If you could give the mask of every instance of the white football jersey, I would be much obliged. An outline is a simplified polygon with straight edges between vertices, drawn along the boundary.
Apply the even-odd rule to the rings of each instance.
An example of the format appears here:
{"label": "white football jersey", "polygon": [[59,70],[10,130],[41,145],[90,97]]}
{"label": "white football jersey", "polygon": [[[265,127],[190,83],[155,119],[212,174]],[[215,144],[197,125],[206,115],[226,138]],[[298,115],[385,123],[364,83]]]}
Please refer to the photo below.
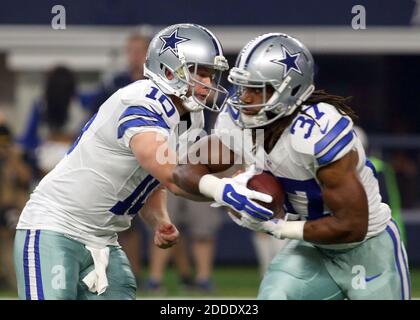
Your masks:
{"label": "white football jersey", "polygon": [[[130,138],[139,133],[152,131],[159,132],[167,138],[181,120],[179,114],[172,101],[151,80],[142,80],[133,83],[113,94],[101,107],[98,112],[84,127],[81,134],[67,154],[57,165],[40,183],[32,194],[20,217],[17,229],[44,229],[63,233],[88,245],[99,247],[107,245],[118,245],[116,233],[129,228],[132,219],[142,207],[147,198],[160,183],[140,166],[129,146]],[[204,128],[203,112],[190,113],[191,121],[190,129]]]}
{"label": "white football jersey", "polygon": [[[382,202],[375,170],[372,164],[366,156],[362,144],[353,131],[353,122],[349,117],[339,113],[334,106],[324,103],[320,103],[310,106],[304,106],[285,130],[269,154],[264,152],[264,170],[270,171],[280,182],[286,193],[284,207],[287,212],[296,215],[299,219],[312,220],[335,214],[324,204],[322,197],[322,189],[317,177],[316,173],[319,168],[340,159],[350,151],[355,149],[358,154],[357,172],[365,190],[368,199],[369,213],[369,224],[366,239],[378,234],[386,228],[387,223],[391,218],[391,211],[388,205]],[[250,130],[239,130],[235,122],[239,116],[239,112],[227,105],[219,115],[215,127],[215,132],[226,145],[236,153],[242,155],[248,164],[255,162],[255,157],[251,150],[245,150],[239,141],[251,141],[251,135]],[[333,248],[345,247],[348,245],[327,245],[324,247]],[[232,139],[226,139],[227,132],[237,136]]]}

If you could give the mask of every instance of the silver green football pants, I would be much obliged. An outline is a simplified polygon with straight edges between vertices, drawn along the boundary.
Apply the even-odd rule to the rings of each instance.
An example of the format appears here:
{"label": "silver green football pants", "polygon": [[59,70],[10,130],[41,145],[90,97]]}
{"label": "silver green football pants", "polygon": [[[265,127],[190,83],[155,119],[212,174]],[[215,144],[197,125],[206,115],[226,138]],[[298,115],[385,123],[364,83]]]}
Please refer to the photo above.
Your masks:
{"label": "silver green football pants", "polygon": [[109,261],[106,273],[109,285],[105,292],[100,295],[90,292],[82,280],[94,267],[93,259],[90,252],[86,249],[85,245],[60,233],[44,230],[17,230],[14,247],[14,259],[17,281],[19,298],[30,300],[57,299],[81,299],[85,300],[106,299],[136,299],[136,282],[126,255],[120,247],[110,246]]}

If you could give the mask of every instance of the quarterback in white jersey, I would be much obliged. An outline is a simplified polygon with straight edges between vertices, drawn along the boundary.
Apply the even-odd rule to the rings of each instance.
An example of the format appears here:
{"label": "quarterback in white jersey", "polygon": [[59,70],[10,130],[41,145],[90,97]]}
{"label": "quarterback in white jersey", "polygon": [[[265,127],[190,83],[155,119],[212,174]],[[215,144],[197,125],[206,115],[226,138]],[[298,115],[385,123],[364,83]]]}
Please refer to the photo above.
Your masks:
{"label": "quarterback in white jersey", "polygon": [[[32,195],[30,200],[23,211],[17,229],[44,229],[64,233],[90,246],[103,247],[110,245],[117,245],[117,233],[128,228],[133,217],[140,211],[149,195],[159,186],[160,182],[139,164],[130,147],[130,142],[133,136],[146,132],[156,132],[167,138],[180,122],[180,115],[172,101],[150,80],[140,80],[119,90],[110,97],[84,127],[81,135],[70,149],[65,157],[39,184]],[[202,112],[191,112],[191,128],[203,128],[204,121]]]}
{"label": "quarterback in white jersey", "polygon": [[[227,97],[227,91],[220,85],[221,73],[229,68],[218,39],[206,28],[193,24],[179,24],[165,28],[152,39],[148,51],[144,68],[147,80],[138,81],[119,90],[110,97],[84,127],[81,134],[65,156],[58,164],[38,185],[24,209],[17,227],[14,255],[19,297],[25,299],[135,299],[135,281],[126,257],[117,242],[117,232],[127,229],[133,216],[139,212],[155,232],[154,243],[164,249],[175,244],[180,234],[171,222],[167,213],[165,188],[179,195],[197,199],[178,188],[173,182],[172,173],[177,161],[175,148],[170,148],[168,137],[178,126],[182,116],[190,114],[190,130],[202,128],[204,124],[202,109],[207,108],[218,112]],[[270,201],[272,197],[242,188],[236,193],[244,196],[243,201],[251,208],[252,212],[270,215],[270,211],[252,201],[252,199]],[[214,200],[225,205],[222,188]],[[235,183],[226,180],[225,187],[236,190]]]}
{"label": "quarterback in white jersey", "polygon": [[[406,253],[396,225],[392,220],[389,205],[382,203],[374,166],[366,157],[362,144],[353,131],[354,112],[347,106],[345,98],[328,94],[323,91],[314,91],[313,78],[313,58],[308,49],[296,39],[285,34],[271,33],[256,38],[245,46],[239,55],[235,67],[230,70],[229,81],[236,87],[236,93],[228,100],[228,104],[220,114],[216,123],[215,135],[208,138],[219,150],[210,148],[210,152],[230,149],[230,163],[219,165],[212,163],[179,165],[174,172],[175,181],[182,188],[191,193],[201,193],[212,197],[220,181],[212,173],[228,168],[237,154],[242,156],[246,165],[259,164],[259,169],[269,172],[278,179],[285,192],[284,210],[288,213],[284,219],[270,219],[266,216],[245,212],[230,215],[239,226],[268,233],[279,239],[290,239],[288,245],[274,258],[263,279],[258,298],[266,299],[410,299],[410,283]],[[257,172],[252,168],[233,178],[244,185]],[[227,202],[236,203],[240,197],[229,196]],[[258,140],[258,129],[263,129],[263,140]],[[251,148],[243,150],[247,145],[241,141],[252,141]],[[362,273],[355,278],[355,270]]]}

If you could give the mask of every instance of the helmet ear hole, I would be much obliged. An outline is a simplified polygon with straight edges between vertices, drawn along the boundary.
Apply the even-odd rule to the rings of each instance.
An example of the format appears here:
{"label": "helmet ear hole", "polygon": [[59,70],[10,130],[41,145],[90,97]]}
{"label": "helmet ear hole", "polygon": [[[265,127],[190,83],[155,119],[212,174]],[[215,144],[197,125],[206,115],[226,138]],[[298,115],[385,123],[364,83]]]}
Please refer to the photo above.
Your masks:
{"label": "helmet ear hole", "polygon": [[292,89],[291,96],[295,96],[301,87],[301,85],[299,85],[297,86]]}

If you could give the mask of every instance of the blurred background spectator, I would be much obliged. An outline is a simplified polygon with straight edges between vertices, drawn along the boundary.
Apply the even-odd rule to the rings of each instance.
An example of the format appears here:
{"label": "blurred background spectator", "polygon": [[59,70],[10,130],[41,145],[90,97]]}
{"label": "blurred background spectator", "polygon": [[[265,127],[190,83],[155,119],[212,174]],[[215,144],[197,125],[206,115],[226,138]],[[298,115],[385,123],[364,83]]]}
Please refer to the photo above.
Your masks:
{"label": "blurred background spectator", "polygon": [[16,288],[16,283],[13,264],[13,243],[16,225],[21,211],[26,203],[28,196],[30,180],[31,179],[30,170],[23,161],[19,148],[15,145],[12,133],[3,115],[0,114],[0,289],[6,289],[11,290]]}
{"label": "blurred background spectator", "polygon": [[33,102],[27,122],[26,126],[18,141],[25,153],[26,158],[32,169],[34,181],[38,181],[56,165],[66,153],[85,122],[87,118],[87,114],[82,108],[78,100],[77,91],[76,80],[74,72],[65,66],[56,66],[47,73],[42,95]]}
{"label": "blurred background spectator", "polygon": [[162,281],[170,258],[172,258],[179,277],[179,284],[185,289],[194,290],[203,293],[211,293],[214,289],[214,285],[211,279],[212,275],[216,243],[216,239],[222,220],[223,210],[211,209],[208,203],[196,202],[189,201],[183,198],[177,197],[172,194],[168,193],[168,211],[172,221],[177,227],[182,235],[179,243],[169,250],[162,250],[151,244],[150,250],[149,271],[149,278],[145,289],[150,292],[155,292],[164,291],[165,284]]}
{"label": "blurred background spectator", "polygon": [[92,114],[96,113],[100,106],[117,90],[133,82],[144,78],[143,71],[143,65],[145,60],[150,39],[145,35],[138,33],[132,33],[128,38],[125,48],[126,62],[125,70],[120,71],[107,76],[105,80],[100,85],[92,100],[91,110]]}

